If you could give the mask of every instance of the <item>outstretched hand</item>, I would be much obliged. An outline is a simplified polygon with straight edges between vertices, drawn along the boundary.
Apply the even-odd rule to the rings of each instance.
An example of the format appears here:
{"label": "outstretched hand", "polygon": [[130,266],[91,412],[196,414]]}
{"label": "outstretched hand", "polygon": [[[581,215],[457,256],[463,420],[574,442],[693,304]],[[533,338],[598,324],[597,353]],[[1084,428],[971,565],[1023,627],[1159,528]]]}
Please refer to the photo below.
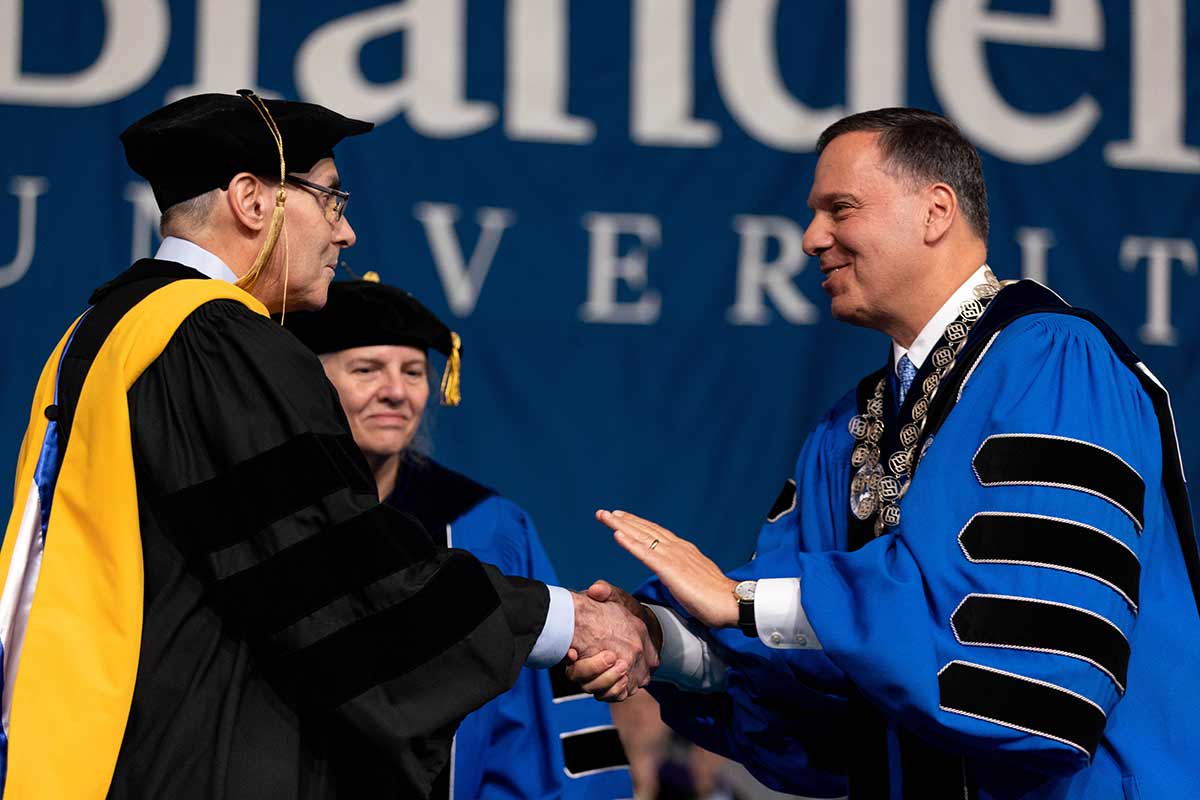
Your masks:
{"label": "outstretched hand", "polygon": [[582,688],[602,700],[613,702],[625,699],[649,682],[651,673],[658,665],[657,645],[652,639],[641,614],[620,602],[601,602],[585,594],[572,593],[575,606],[575,630],[568,658],[572,663],[567,668],[568,677],[582,684]]}
{"label": "outstretched hand", "polygon": [[733,592],[736,582],[724,575],[720,568],[691,543],[659,525],[627,512],[600,510],[596,512],[596,519],[613,530],[616,542],[656,574],[678,602],[707,627],[734,627],[738,620],[738,607]]}

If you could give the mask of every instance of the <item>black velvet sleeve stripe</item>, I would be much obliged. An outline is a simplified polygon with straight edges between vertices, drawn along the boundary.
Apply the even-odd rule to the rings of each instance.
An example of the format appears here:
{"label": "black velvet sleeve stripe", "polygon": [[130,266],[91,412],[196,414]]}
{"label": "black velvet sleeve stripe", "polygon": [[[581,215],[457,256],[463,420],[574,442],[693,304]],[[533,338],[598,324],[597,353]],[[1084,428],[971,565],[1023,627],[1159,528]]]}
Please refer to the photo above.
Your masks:
{"label": "black velvet sleeve stripe", "polygon": [[615,726],[602,726],[561,734],[565,768],[568,775],[574,779],[602,771],[627,767],[628,761]]}
{"label": "black velvet sleeve stripe", "polygon": [[941,709],[1052,739],[1076,748],[1085,753],[1089,758],[1093,757],[1106,722],[1106,716],[1099,706],[1082,696],[1061,687],[963,661],[954,661],[943,667],[938,676]]}
{"label": "black velvet sleeve stripe", "polygon": [[973,594],[966,597],[952,615],[951,625],[958,642],[970,645],[1022,649],[1074,657],[1089,663],[1106,673],[1116,684],[1118,691],[1124,692],[1130,649],[1128,641],[1114,624],[1094,613],[1075,607],[1046,601],[1023,598]]}
{"label": "black velvet sleeve stripe", "polygon": [[418,668],[469,635],[499,608],[500,601],[480,563],[464,551],[449,551],[435,564],[424,565],[434,571],[419,590],[392,606],[338,629],[308,646],[274,661],[279,677],[296,688],[319,708],[334,709],[370,688]]}
{"label": "black velvet sleeve stripe", "polygon": [[[407,515],[402,513],[373,511],[375,505],[368,499],[348,488],[344,488],[316,500],[309,506],[263,529],[251,537],[214,552],[193,554],[194,561],[206,567],[205,574],[215,581],[225,580],[243,571],[258,567],[266,560],[280,554],[325,530],[343,525],[380,524],[393,530],[398,545],[412,554],[405,562],[424,557],[434,545],[433,540]],[[372,512],[365,523],[353,523],[353,518]]]}
{"label": "black velvet sleeve stripe", "polygon": [[787,479],[767,516],[767,522],[772,523],[776,521],[783,516],[796,508],[796,486],[795,481],[791,479]]}
{"label": "black velvet sleeve stripe", "polygon": [[1138,473],[1117,455],[1106,449],[1081,440],[1038,434],[999,434],[988,437],[974,456],[973,465],[978,479],[983,486],[1014,485],[1041,485],[1078,490],[1103,498],[1131,517],[1140,532],[1144,525],[1144,481]]}
{"label": "black velvet sleeve stripe", "polygon": [[1000,563],[1057,569],[1089,577],[1108,586],[1121,595],[1135,612],[1138,606],[1140,578],[1140,562],[1130,548],[1117,539],[1093,527],[1069,520],[1036,515],[996,512],[983,512],[975,514],[959,534],[960,547],[972,563]]}
{"label": "black velvet sleeve stripe", "polygon": [[165,529],[173,531],[186,551],[215,551],[244,540],[270,525],[311,505],[314,499],[323,497],[345,487],[373,497],[377,491],[350,435],[324,435],[309,432],[290,439],[280,445],[241,462],[222,474],[167,495],[155,503]]}
{"label": "black velvet sleeve stripe", "polygon": [[317,530],[298,543],[214,584],[212,597],[228,611],[226,618],[236,618],[252,632],[267,634],[288,625],[339,597],[348,594],[434,555],[435,551],[432,541],[415,522],[386,506],[378,505],[334,526]]}
{"label": "black velvet sleeve stripe", "polygon": [[564,664],[559,664],[549,669],[549,674],[552,690],[553,703],[561,703],[579,699],[590,699],[590,695],[583,691],[579,685],[573,682],[567,677]]}

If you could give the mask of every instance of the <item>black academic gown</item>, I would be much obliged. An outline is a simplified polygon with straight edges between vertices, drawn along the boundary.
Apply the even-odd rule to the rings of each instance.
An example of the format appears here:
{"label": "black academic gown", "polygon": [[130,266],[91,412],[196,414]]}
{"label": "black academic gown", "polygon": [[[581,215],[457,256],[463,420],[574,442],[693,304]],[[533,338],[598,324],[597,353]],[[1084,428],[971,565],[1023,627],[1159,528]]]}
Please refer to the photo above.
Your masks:
{"label": "black academic gown", "polygon": [[[453,730],[464,715],[512,685],[544,624],[549,596],[544,584],[505,576],[462,551],[437,546],[414,519],[377,502],[374,482],[318,360],[287,331],[235,301],[217,300],[199,306],[128,392],[145,580],[141,650],[133,699],[110,790],[115,798],[248,798],[422,797],[446,762]],[[120,309],[164,282],[200,274],[175,264],[144,260],[94,294],[92,318],[119,317]],[[59,400],[69,417],[69,390]]]}

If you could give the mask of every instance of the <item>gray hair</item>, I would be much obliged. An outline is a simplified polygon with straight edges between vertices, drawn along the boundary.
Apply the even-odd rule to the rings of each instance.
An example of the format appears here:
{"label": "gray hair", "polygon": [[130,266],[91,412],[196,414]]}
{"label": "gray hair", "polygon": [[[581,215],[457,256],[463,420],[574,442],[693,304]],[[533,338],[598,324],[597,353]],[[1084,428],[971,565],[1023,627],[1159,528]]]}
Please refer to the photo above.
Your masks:
{"label": "gray hair", "polygon": [[879,109],[850,115],[832,124],[819,137],[816,148],[819,155],[834,138],[853,132],[874,132],[879,134],[878,143],[886,165],[898,170],[903,176],[916,180],[944,182],[955,191],[964,217],[974,234],[983,241],[987,240],[989,229],[988,203],[980,156],[975,148],[949,119],[937,113],[921,109],[900,107]]}
{"label": "gray hair", "polygon": [[170,206],[163,212],[160,221],[160,233],[163,237],[194,232],[205,225],[215,205],[219,189],[214,189],[197,196]]}

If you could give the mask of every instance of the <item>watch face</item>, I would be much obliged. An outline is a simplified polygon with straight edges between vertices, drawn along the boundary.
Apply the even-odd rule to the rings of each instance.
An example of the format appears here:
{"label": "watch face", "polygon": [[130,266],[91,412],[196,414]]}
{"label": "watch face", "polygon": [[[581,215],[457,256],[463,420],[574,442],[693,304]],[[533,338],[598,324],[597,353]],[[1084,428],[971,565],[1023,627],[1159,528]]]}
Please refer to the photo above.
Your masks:
{"label": "watch face", "polygon": [[739,601],[750,602],[754,600],[756,587],[756,581],[744,581],[739,583],[735,586],[734,593]]}

